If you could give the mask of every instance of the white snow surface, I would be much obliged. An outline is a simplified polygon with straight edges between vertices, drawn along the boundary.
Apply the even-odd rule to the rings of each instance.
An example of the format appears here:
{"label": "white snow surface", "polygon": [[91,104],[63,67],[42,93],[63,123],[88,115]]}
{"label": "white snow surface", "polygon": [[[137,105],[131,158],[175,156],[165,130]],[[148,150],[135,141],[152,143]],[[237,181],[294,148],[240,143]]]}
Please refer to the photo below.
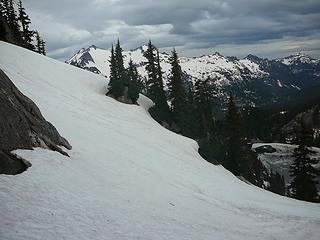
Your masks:
{"label": "white snow surface", "polygon": [[[230,84],[230,79],[233,81],[243,81],[243,76],[249,76],[253,78],[258,78],[267,74],[259,68],[259,65],[247,59],[239,60],[231,60],[218,53],[213,53],[215,54],[206,55],[199,57],[180,57],[180,64],[183,72],[189,76],[193,83],[199,79],[205,79],[209,78],[213,79],[218,87],[224,86]],[[69,64],[74,63],[80,64],[83,54],[89,54],[92,58],[94,62],[91,61],[85,64],[86,67],[95,67],[100,71],[102,75],[109,77],[110,73],[109,61],[110,59],[110,49],[106,50],[93,46],[87,48],[83,48],[72,57],[65,62]],[[142,77],[146,77],[147,73],[145,68],[146,58],[143,56],[143,52],[148,48],[144,45],[140,47],[132,50],[123,52],[125,65],[127,66],[130,59],[137,65],[138,72]],[[160,53],[159,55],[161,67],[164,74],[165,85],[170,73],[171,66],[169,60],[170,56],[166,53]]]}
{"label": "white snow surface", "polygon": [[9,44],[0,41],[0,66],[20,90],[36,103],[47,120],[54,124],[62,136],[66,137],[73,147],[69,152],[70,159],[56,152],[38,148],[33,150],[16,150],[15,152],[32,163],[31,167],[23,173],[15,176],[0,175],[0,240],[25,239],[44,239],[48,240],[67,239],[116,239],[208,239],[212,240],[231,239],[243,240],[258,239],[319,239],[320,229],[320,205],[286,198],[244,183],[220,166],[211,165],[199,156],[196,142],[164,129],[150,117],[146,109],[152,103],[142,95],[139,101],[142,106],[123,104],[105,96],[106,78]]}

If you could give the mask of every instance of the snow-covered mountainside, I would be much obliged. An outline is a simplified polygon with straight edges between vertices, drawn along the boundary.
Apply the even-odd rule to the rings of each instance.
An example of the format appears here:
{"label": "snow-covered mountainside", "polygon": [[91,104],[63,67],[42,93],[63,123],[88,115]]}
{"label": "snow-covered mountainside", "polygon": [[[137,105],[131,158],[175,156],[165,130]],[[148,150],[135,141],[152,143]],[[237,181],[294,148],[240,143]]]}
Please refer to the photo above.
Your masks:
{"label": "snow-covered mountainside", "polygon": [[[204,79],[211,78],[215,80],[218,86],[230,85],[232,81],[243,81],[246,77],[257,78],[267,74],[259,69],[258,65],[251,61],[246,59],[242,60],[234,59],[229,59],[218,53],[193,58],[181,57],[180,60],[181,68],[193,83],[198,79]],[[90,46],[89,48],[81,50],[67,61],[66,63],[84,68],[109,77],[110,71],[108,59],[110,59],[110,50],[105,50],[98,48],[95,46]],[[147,75],[145,68],[145,62],[147,61],[143,54],[147,49],[146,45],[143,46],[133,50],[123,52],[125,65],[126,63],[127,66],[130,59],[137,65],[138,70],[142,77],[146,77]],[[170,75],[170,64],[169,60],[170,56],[166,53],[159,53],[162,69],[164,71],[165,79]]]}
{"label": "snow-covered mountainside", "polygon": [[320,205],[287,198],[268,192],[243,182],[220,166],[215,166],[202,159],[197,151],[198,146],[194,141],[176,134],[165,129],[152,119],[146,110],[152,103],[142,95],[139,100],[140,106],[123,104],[105,96],[106,78],[9,44],[0,41],[0,67],[21,91],[36,103],[46,119],[54,124],[60,133],[68,139],[73,148],[67,151],[70,158],[54,152],[38,148],[33,150],[15,150],[16,153],[32,163],[32,167],[22,174],[14,176],[0,175],[0,238],[5,240],[22,239],[122,239],[246,239],[318,239],[320,232]]}
{"label": "snow-covered mountainside", "polygon": [[[290,94],[295,94],[304,95],[303,89],[315,86],[320,86],[320,67],[319,60],[316,60],[304,54],[299,54],[282,59],[270,60],[257,57],[253,55],[249,55],[243,59],[238,59],[235,57],[225,57],[217,53],[196,57],[180,57],[180,64],[186,79],[193,83],[198,80],[203,80],[210,78],[219,91],[222,103],[227,94],[232,90],[243,103],[253,105],[263,105],[285,101],[290,101]],[[66,63],[109,77],[109,68],[110,50],[101,49],[91,45],[89,48],[83,48],[66,62]],[[146,59],[142,56],[147,47],[145,45],[136,49],[123,52],[126,66],[131,58],[138,68],[139,73],[145,78],[147,74],[145,68]],[[170,73],[169,53],[160,53],[161,66],[164,73],[164,80],[167,80]]]}
{"label": "snow-covered mountainside", "polygon": [[[294,150],[298,145],[279,143],[257,143],[252,145],[252,150],[257,149],[268,148],[274,151],[269,151],[263,152],[257,151],[259,158],[266,168],[275,172],[277,171],[281,176],[282,174],[287,185],[290,183],[292,179],[289,172],[290,166],[294,160],[293,156]],[[312,147],[311,150],[314,152],[309,156],[312,158],[320,159],[320,149],[316,147]],[[315,167],[320,170],[320,163]]]}

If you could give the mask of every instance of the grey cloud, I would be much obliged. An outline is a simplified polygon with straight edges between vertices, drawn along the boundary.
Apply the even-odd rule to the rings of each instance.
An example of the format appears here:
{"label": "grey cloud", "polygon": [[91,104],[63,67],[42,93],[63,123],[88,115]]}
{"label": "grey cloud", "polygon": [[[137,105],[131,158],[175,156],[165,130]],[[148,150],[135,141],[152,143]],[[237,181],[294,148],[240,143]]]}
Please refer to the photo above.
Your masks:
{"label": "grey cloud", "polygon": [[[33,26],[43,33],[47,41],[49,53],[54,57],[59,58],[67,57],[74,51],[75,47],[94,44],[106,48],[120,36],[125,48],[133,48],[146,42],[151,38],[158,47],[165,48],[172,46],[178,46],[182,55],[190,53],[196,54],[203,50],[220,49],[228,53],[228,49],[237,49],[236,54],[241,55],[238,46],[246,46],[246,51],[250,45],[254,48],[260,44],[267,42],[269,47],[273,45],[272,49],[283,49],[282,43],[292,44],[300,39],[305,39],[300,45],[301,50],[314,45],[314,39],[320,29],[320,0],[265,0],[261,1],[253,0],[164,0],[160,1],[148,0],[94,0],[90,1],[84,0],[30,0],[25,2],[26,7],[32,19]],[[319,50],[307,50],[314,56],[319,58]],[[291,49],[287,49],[283,54],[290,54]]]}

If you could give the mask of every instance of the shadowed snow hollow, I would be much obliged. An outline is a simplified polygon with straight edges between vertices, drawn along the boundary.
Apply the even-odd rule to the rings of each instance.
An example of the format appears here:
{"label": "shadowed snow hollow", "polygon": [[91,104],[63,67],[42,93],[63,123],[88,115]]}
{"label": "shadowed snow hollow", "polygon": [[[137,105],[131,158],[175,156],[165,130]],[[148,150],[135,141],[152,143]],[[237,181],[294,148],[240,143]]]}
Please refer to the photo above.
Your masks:
{"label": "shadowed snow hollow", "polygon": [[105,96],[106,78],[6,43],[0,42],[0,67],[12,80],[19,89],[36,103],[46,119],[54,124],[60,133],[68,139],[74,148],[68,152],[70,158],[42,149],[14,151],[32,163],[32,167],[23,174],[15,176],[0,176],[0,239],[175,239],[314,239],[318,239],[320,232],[320,206],[279,196],[247,184],[240,181],[222,167],[212,165],[201,158],[197,151],[198,146],[194,141],[171,132],[163,128],[151,118],[146,109],[152,103],[142,95],[139,101],[141,106],[123,104]]}

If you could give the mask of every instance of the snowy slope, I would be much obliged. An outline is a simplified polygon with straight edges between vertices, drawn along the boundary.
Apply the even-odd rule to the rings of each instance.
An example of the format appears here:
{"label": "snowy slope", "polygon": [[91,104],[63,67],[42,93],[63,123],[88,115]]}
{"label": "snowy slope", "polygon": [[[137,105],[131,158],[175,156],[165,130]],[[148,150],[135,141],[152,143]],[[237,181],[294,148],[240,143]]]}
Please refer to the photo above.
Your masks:
{"label": "snowy slope", "polygon": [[242,182],[221,167],[209,164],[198,155],[196,142],[164,129],[151,118],[145,109],[152,103],[142,95],[140,99],[141,106],[125,105],[105,96],[106,78],[68,65],[0,41],[0,68],[4,70],[20,90],[36,103],[44,115],[72,145],[73,149],[69,151],[70,159],[60,154],[42,149],[14,151],[32,163],[32,167],[22,174],[14,176],[0,176],[0,239],[87,239],[238,239],[318,239],[320,232],[320,205],[298,201],[279,196]]}
{"label": "snowy slope", "polygon": [[[236,59],[229,59],[217,53],[214,54],[191,58],[185,57],[180,57],[180,65],[185,74],[194,82],[199,79],[206,79],[209,77],[215,80],[217,86],[221,86],[230,85],[230,81],[242,82],[246,77],[257,78],[267,75],[267,73],[261,70],[257,64],[247,59],[240,60]],[[106,50],[98,48],[95,46],[91,46],[88,48],[84,48],[66,61],[66,63],[79,66],[86,69],[90,69],[90,67],[94,67],[103,75],[108,77],[110,72],[108,59],[110,59],[110,50]],[[146,77],[147,75],[145,67],[146,58],[142,55],[147,48],[144,44],[143,46],[133,50],[123,52],[125,65],[128,65],[130,58],[138,66],[138,70],[142,77]],[[166,53],[160,53],[159,55],[162,69],[164,73],[165,81],[170,74],[170,68],[171,70],[169,59],[170,55]]]}

